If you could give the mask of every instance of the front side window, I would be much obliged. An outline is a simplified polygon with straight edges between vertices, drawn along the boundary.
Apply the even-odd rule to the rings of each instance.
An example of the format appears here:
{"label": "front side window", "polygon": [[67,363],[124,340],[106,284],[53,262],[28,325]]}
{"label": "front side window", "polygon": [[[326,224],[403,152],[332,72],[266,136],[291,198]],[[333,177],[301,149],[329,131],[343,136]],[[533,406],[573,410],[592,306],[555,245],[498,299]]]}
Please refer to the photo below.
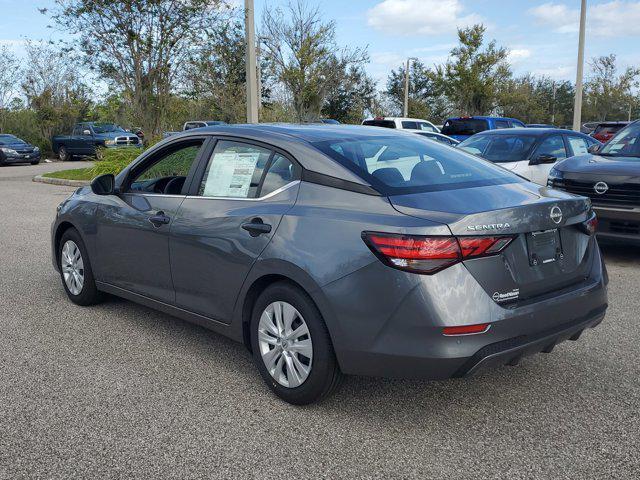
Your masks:
{"label": "front side window", "polygon": [[155,155],[155,160],[134,174],[134,178],[130,184],[129,191],[140,192],[156,194],[169,194],[180,195],[185,181],[202,145],[202,139],[173,145]]}
{"label": "front side window", "polygon": [[476,157],[440,144],[418,138],[384,137],[369,137],[365,136],[353,139],[338,139],[312,143],[312,145],[368,182],[384,195],[406,194],[426,191],[445,190],[478,186],[523,182],[521,178],[503,169]]}
{"label": "front side window", "polygon": [[492,135],[484,134],[471,137],[459,144],[458,148],[479,156],[496,163],[501,163],[521,161],[527,159],[532,148],[535,142],[535,137],[526,135]]}
{"label": "front side window", "polygon": [[511,128],[511,124],[508,121],[504,120],[495,120],[494,124],[496,129],[502,129]]}
{"label": "front side window", "polygon": [[418,125],[417,122],[413,121],[402,121],[402,128],[405,129],[418,129]]}
{"label": "front side window", "polygon": [[640,123],[633,123],[622,130],[609,141],[601,150],[598,154],[601,155],[605,155],[631,157],[640,157]]}
{"label": "front side window", "polygon": [[547,137],[540,145],[537,150],[536,155],[549,155],[557,158],[558,159],[563,159],[567,157],[564,142],[560,135],[552,135],[554,136]]}

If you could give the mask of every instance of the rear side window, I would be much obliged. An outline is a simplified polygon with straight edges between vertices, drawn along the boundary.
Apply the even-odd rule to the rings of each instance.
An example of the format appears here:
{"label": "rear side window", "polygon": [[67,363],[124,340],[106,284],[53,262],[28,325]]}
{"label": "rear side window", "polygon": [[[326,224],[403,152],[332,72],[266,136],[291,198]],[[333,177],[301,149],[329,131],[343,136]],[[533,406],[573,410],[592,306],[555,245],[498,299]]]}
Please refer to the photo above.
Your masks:
{"label": "rear side window", "polygon": [[589,143],[584,138],[580,137],[572,136],[568,136],[568,141],[570,145],[573,155],[582,155],[588,153]]}
{"label": "rear side window", "polygon": [[375,119],[373,120],[367,120],[363,122],[363,125],[368,126],[372,126],[388,128],[396,128],[395,122],[390,120],[385,120]]}
{"label": "rear side window", "polygon": [[488,129],[487,121],[482,119],[449,119],[444,125],[441,133],[448,135],[473,135]]}
{"label": "rear side window", "polygon": [[300,178],[300,170],[298,166],[293,164],[289,159],[279,154],[275,154],[273,157],[269,167],[259,191],[259,196],[262,197],[275,191]]}
{"label": "rear side window", "polygon": [[341,139],[312,143],[315,147],[352,171],[368,182],[384,195],[392,195],[480,186],[523,182],[521,178],[503,169],[472,155],[448,147],[435,142],[427,142],[417,136],[413,138],[385,137],[369,137],[354,139]]}

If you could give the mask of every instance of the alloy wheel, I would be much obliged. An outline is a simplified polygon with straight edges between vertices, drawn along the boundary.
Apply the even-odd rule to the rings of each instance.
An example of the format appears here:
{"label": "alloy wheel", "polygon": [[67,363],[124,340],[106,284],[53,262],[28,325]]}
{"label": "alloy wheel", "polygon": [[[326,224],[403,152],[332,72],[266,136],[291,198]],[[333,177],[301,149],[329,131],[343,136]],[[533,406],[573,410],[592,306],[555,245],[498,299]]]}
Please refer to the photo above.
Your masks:
{"label": "alloy wheel", "polygon": [[67,240],[64,245],[61,252],[61,267],[65,283],[70,293],[77,296],[81,293],[84,283],[84,265],[80,249],[76,243],[71,240]]}
{"label": "alloy wheel", "polygon": [[299,387],[308,377],[312,369],[313,348],[312,341],[308,327],[304,319],[298,310],[289,303],[281,301],[277,301],[268,305],[261,315],[258,326],[258,342],[261,356],[268,372],[280,385],[290,388]]}

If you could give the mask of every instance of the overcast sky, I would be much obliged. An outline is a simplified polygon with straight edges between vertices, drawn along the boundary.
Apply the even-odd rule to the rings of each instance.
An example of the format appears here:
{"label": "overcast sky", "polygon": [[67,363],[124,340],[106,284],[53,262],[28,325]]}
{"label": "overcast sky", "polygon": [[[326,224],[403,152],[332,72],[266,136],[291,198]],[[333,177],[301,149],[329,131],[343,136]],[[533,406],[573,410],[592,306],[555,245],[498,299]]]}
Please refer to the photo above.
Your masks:
{"label": "overcast sky", "polygon": [[[368,70],[382,88],[389,71],[399,66],[407,56],[418,57],[428,65],[444,62],[456,41],[456,28],[483,22],[488,28],[487,36],[510,50],[510,59],[516,74],[528,72],[560,79],[575,80],[575,71],[580,0],[551,1],[502,0],[313,0],[314,5],[319,5],[325,18],[335,20],[339,42],[345,45],[367,47],[371,60]],[[640,66],[640,50],[638,44],[640,33],[640,1],[588,0],[586,58],[614,53],[618,56],[621,66]],[[46,28],[48,21],[37,9],[52,6],[53,0],[0,0],[0,44],[10,45],[20,55],[25,38],[47,39],[59,35]],[[288,0],[255,0],[258,17],[267,3],[271,9],[286,4]],[[233,0],[234,4],[243,5],[243,0]]]}

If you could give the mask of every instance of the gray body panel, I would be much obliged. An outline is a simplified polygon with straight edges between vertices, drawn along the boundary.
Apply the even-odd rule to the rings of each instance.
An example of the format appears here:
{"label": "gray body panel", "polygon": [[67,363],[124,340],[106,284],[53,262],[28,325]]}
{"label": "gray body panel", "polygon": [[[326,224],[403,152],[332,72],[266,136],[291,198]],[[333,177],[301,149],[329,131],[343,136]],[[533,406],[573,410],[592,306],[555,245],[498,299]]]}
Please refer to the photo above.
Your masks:
{"label": "gray body panel", "polygon": [[[86,187],[61,204],[51,232],[55,267],[57,242],[61,230],[71,224],[79,230],[88,248],[99,288],[206,326],[236,340],[245,341],[249,307],[258,287],[268,278],[287,279],[302,288],[314,301],[327,325],[341,369],[346,373],[400,377],[443,378],[470,373],[485,365],[509,361],[571,337],[602,320],[607,301],[603,264],[596,240],[577,227],[588,218],[589,200],[528,183],[520,183],[385,197],[304,181],[292,183],[264,199],[248,200],[191,197],[187,195],[126,195],[96,196]],[[420,235],[515,235],[514,241],[499,255],[460,262],[433,275],[420,275],[390,268],[377,259],[360,236],[365,231]],[[307,170],[366,185],[364,181],[309,146],[303,137],[309,130],[346,128],[326,126],[294,129],[255,127],[213,127],[176,135],[161,144],[201,135],[250,138],[287,151]],[[558,229],[566,255],[556,262],[535,268],[528,264],[526,237],[530,232],[554,228]],[[443,336],[442,327],[491,323],[491,328],[486,334],[457,337]],[[253,237],[241,225],[257,216],[273,227],[269,233]],[[156,229],[146,218],[161,209],[171,217],[171,223]],[[502,303],[493,299],[491,294],[515,289],[522,293],[512,302]],[[350,135],[375,129],[348,127],[333,135]],[[558,224],[550,218],[550,208],[560,206],[563,216]],[[471,231],[468,226],[505,224],[509,227]],[[117,178],[120,186],[128,173],[124,172]]]}

